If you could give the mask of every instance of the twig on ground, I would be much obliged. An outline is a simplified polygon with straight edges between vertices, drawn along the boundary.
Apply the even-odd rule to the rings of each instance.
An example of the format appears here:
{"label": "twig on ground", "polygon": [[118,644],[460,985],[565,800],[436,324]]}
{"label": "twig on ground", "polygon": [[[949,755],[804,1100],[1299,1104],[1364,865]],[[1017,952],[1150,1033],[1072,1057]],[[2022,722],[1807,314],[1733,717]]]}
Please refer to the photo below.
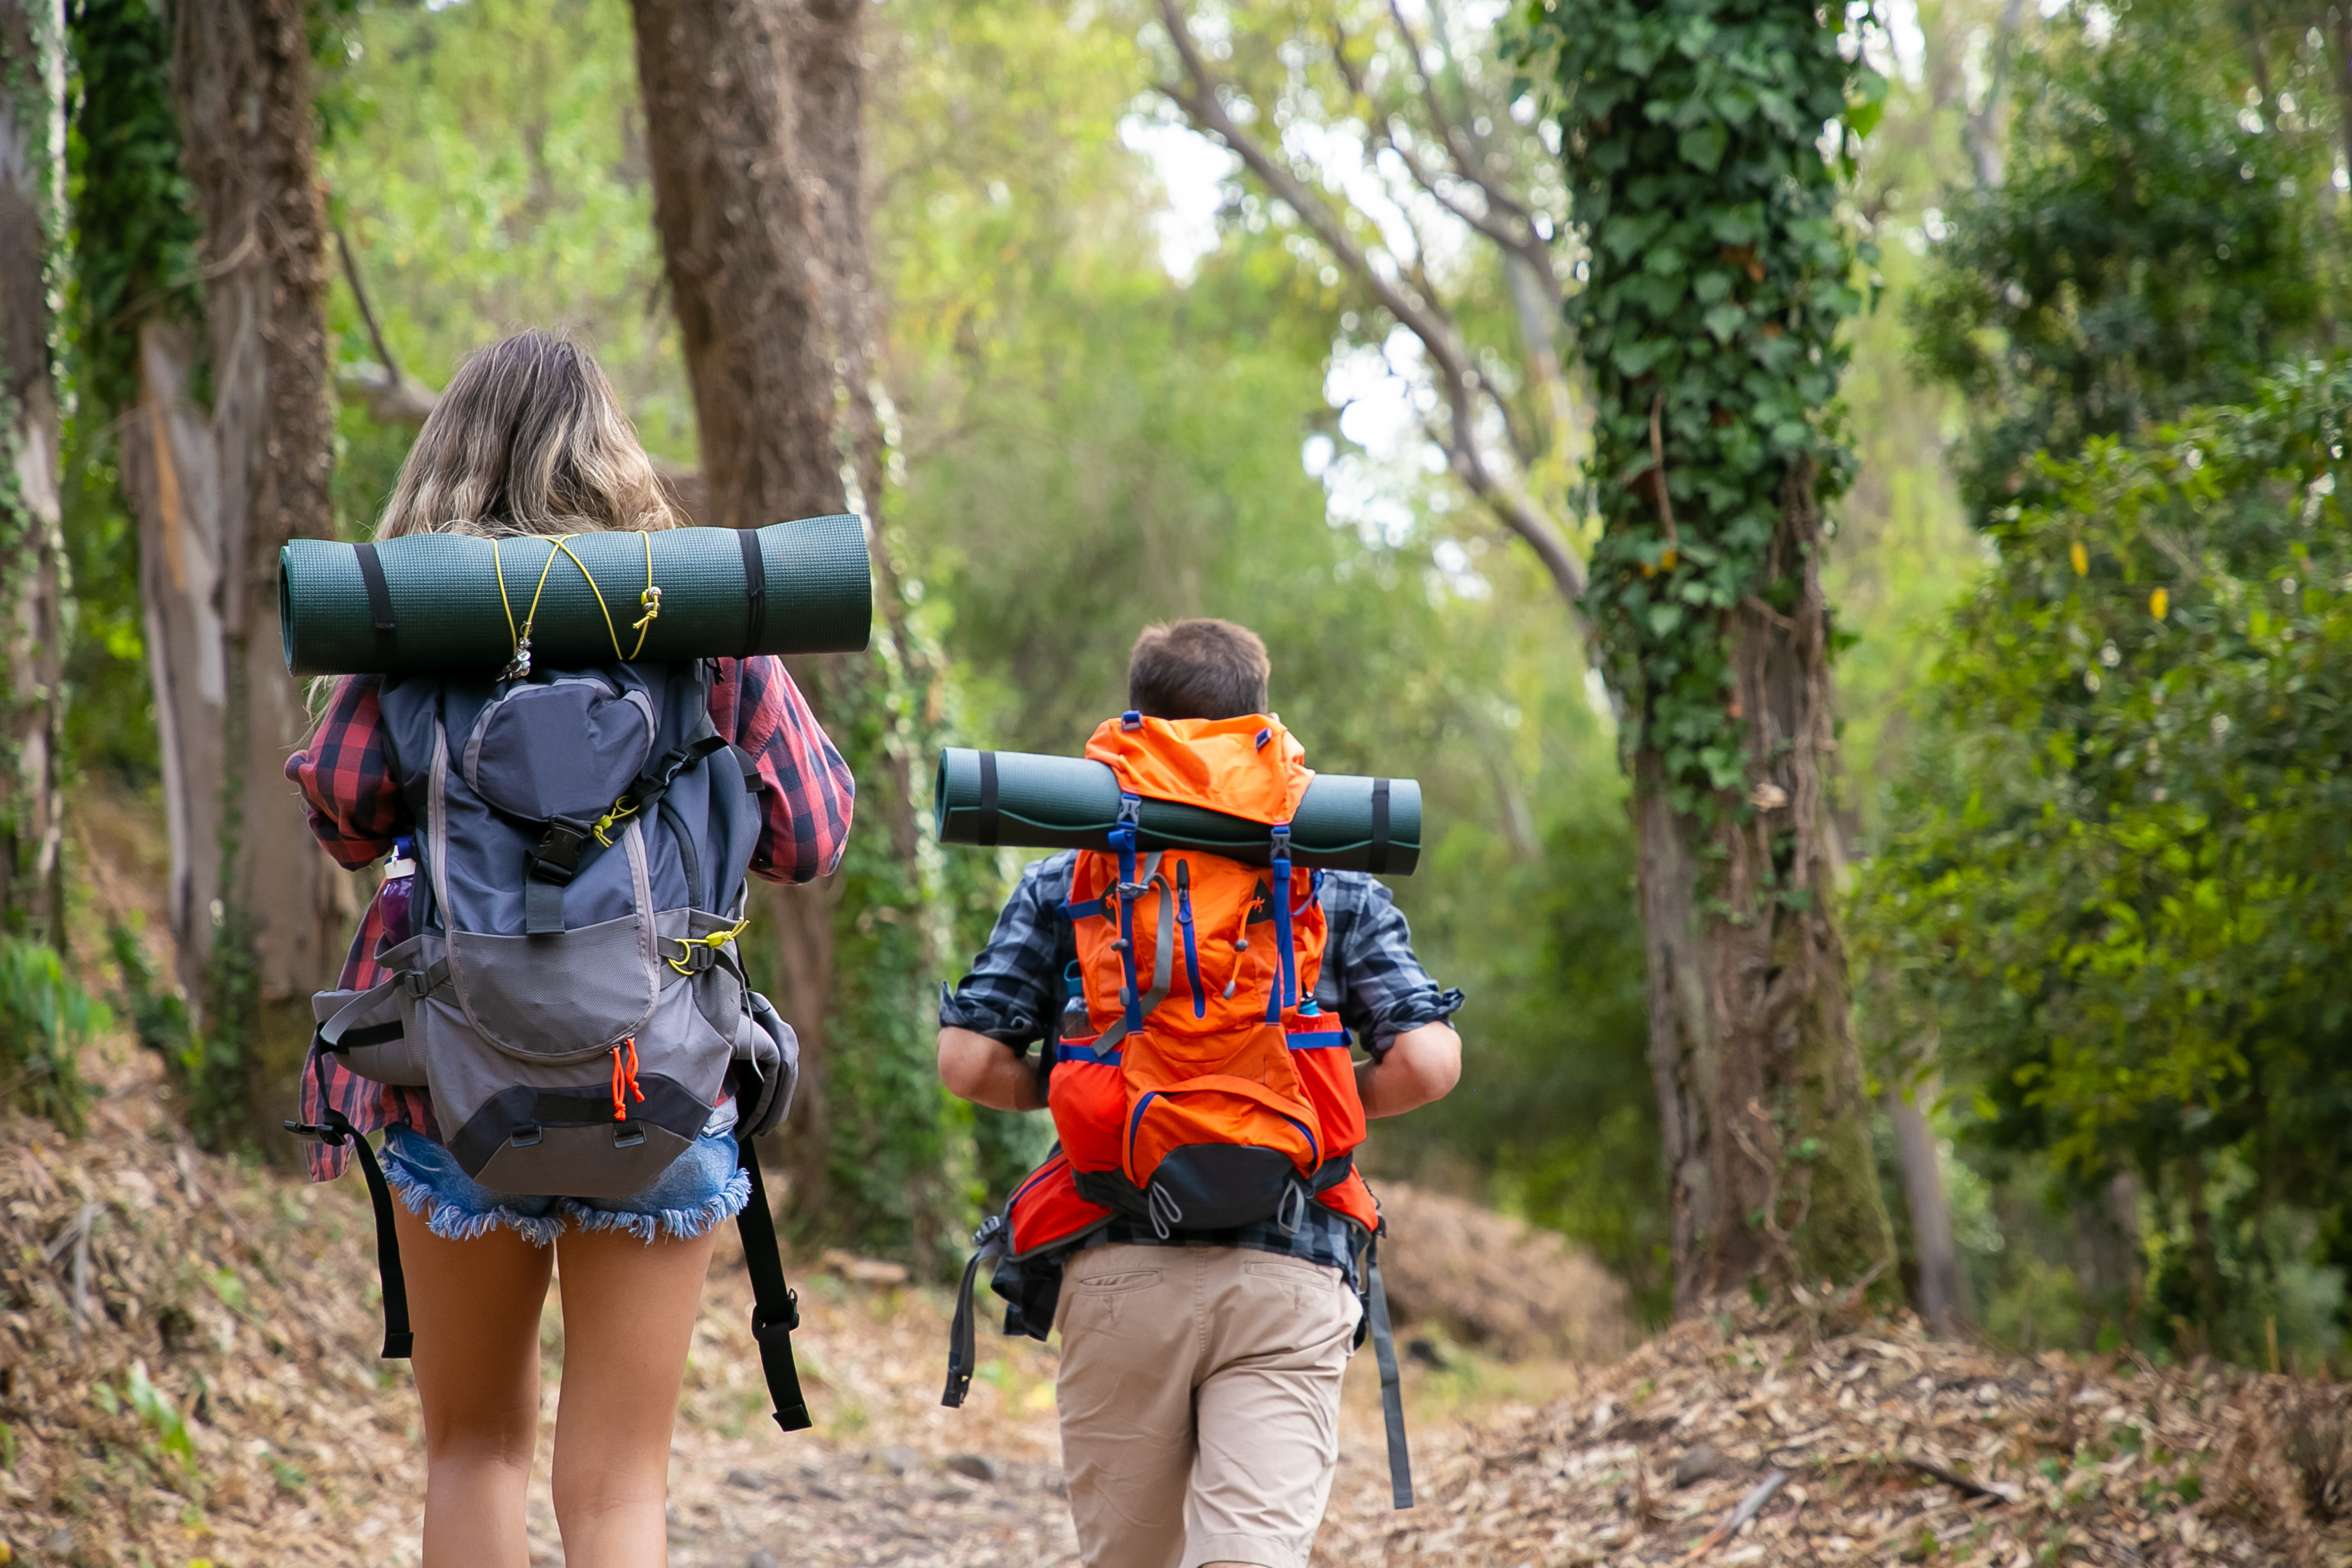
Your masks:
{"label": "twig on ground", "polygon": [[2001,1503],[2012,1503],[2018,1499],[2010,1492],[1975,1480],[1936,1462],[1908,1455],[1897,1455],[1899,1462],[1907,1467],[1955,1489],[1969,1498],[1990,1499]]}
{"label": "twig on ground", "polygon": [[1774,1470],[1745,1496],[1727,1518],[1706,1537],[1680,1561],[1686,1563],[1694,1562],[1711,1552],[1757,1516],[1791,1476],[1787,1470]]}

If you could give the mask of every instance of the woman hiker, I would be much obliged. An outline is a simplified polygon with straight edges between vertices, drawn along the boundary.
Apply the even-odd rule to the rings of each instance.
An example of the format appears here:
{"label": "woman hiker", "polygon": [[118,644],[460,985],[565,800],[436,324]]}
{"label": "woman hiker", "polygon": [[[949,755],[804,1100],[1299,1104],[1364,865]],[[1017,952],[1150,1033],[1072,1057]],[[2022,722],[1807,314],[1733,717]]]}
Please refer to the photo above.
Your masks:
{"label": "woman hiker", "polygon": [[[619,1199],[493,1192],[471,1180],[445,1142],[428,1090],[362,1079],[330,1052],[304,1072],[305,1122],[341,1116],[355,1131],[382,1131],[412,1314],[427,1473],[423,1545],[425,1568],[526,1568],[525,1500],[538,1428],[540,1315],[551,1278],[560,1267],[565,1354],[553,1452],[553,1505],[570,1568],[637,1568],[667,1562],[666,1496],[670,1439],[692,1328],[718,1226],[747,1205],[750,1180],[738,1166],[735,1100],[723,1093],[695,1140],[645,1189]],[[422,428],[375,531],[379,541],[428,532],[498,540],[515,557],[585,531],[666,530],[678,524],[604,375],[585,350],[540,331],[524,331],[478,353],[461,367]],[[756,806],[730,805],[755,836],[747,869],[772,881],[807,882],[836,868],[851,820],[853,779],[779,660],[719,658],[691,685],[685,671],[640,665],[650,687],[703,692],[716,735],[733,745]],[[308,803],[312,831],[341,866],[364,868],[423,828],[412,808],[418,759],[403,774],[391,711],[414,710],[415,680],[355,675],[335,682],[313,739],[287,766]],[[390,976],[380,958],[409,938],[417,877],[387,878],[352,946],[341,985],[362,991]],[[310,1146],[312,1178],[332,1179],[349,1163],[350,1146]],[[635,1063],[614,1049],[612,1094],[617,1108],[636,1087]],[[508,676],[528,673],[527,642]]]}

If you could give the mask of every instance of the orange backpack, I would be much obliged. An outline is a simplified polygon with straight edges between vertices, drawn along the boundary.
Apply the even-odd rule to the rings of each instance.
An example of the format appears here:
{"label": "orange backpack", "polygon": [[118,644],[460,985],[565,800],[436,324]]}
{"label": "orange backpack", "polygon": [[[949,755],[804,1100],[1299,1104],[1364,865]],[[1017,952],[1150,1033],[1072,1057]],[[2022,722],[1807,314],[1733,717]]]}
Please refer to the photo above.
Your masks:
{"label": "orange backpack", "polygon": [[[1160,1234],[1223,1229],[1271,1218],[1289,1231],[1316,1202],[1348,1218],[1370,1240],[1381,1229],[1378,1207],[1351,1159],[1367,1129],[1345,1031],[1314,999],[1326,938],[1320,872],[1291,865],[1288,825],[1312,777],[1300,745],[1273,716],[1169,721],[1129,712],[1097,728],[1085,754],[1111,767],[1122,790],[1119,819],[1105,849],[1079,851],[1064,916],[1071,921],[1077,952],[1068,1020],[1084,1011],[1087,1028],[1055,1040],[1047,1095],[1059,1145],[981,1229],[952,1325],[946,1405],[960,1405],[974,1368],[972,1289],[983,1261],[1002,1262],[995,1288],[1011,1301],[1005,1331],[1046,1337],[1058,1291],[1058,1264],[1023,1282],[1018,1265],[1070,1248],[1124,1212]],[[1143,799],[1192,805],[1268,826],[1268,867],[1191,849],[1140,850],[1138,811]],[[1394,1360],[1374,1248],[1367,1253],[1367,1321],[1379,1351],[1398,1507],[1411,1506]]]}
{"label": "orange backpack", "polygon": [[[1067,1196],[1031,1184],[1009,1214],[1015,1256],[1052,1244],[1118,1210],[1147,1219],[1158,1233],[1225,1228],[1271,1217],[1294,1227],[1309,1201],[1322,1201],[1370,1230],[1378,1215],[1350,1159],[1366,1129],[1343,1031],[1313,1000],[1325,938],[1319,872],[1291,867],[1287,825],[1312,776],[1297,742],[1271,717],[1170,721],[1129,714],[1098,728],[1086,754],[1111,766],[1122,788],[1122,815],[1109,850],[1079,852],[1066,914],[1073,923],[1084,1009],[1092,1032],[1058,1041],[1048,1098],[1069,1175]],[[1145,797],[1206,808],[1268,825],[1269,868],[1193,850],[1139,851],[1136,810]]]}

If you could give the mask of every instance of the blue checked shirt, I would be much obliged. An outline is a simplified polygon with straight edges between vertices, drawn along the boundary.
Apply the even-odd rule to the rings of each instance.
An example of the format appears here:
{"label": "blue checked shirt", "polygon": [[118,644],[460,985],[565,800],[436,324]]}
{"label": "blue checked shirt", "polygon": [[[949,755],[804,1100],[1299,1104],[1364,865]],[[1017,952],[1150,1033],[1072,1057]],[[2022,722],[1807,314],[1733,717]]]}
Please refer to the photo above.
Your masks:
{"label": "blue checked shirt", "polygon": [[[1437,987],[1412,951],[1409,926],[1386,887],[1365,872],[1326,871],[1320,895],[1328,930],[1316,999],[1376,1059],[1385,1056],[1398,1033],[1453,1016],[1464,1003],[1461,992]],[[1021,1055],[1042,1038],[1066,999],[1062,967],[1076,952],[1060,908],[1069,898],[1076,852],[1066,851],[1028,865],[968,975],[941,995],[940,1024],[988,1035]],[[1356,1284],[1357,1252],[1363,1240],[1346,1219],[1320,1205],[1308,1205],[1307,1220],[1287,1237],[1272,1219],[1227,1230],[1188,1233],[1161,1241],[1148,1225],[1118,1217],[1100,1237],[1100,1243],[1244,1247],[1331,1266]]]}

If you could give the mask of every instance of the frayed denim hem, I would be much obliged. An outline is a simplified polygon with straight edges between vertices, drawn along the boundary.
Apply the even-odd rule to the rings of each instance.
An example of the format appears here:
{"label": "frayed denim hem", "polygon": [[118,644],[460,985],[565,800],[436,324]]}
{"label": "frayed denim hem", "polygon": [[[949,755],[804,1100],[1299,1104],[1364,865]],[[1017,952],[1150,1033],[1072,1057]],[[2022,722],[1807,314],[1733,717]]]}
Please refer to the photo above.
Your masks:
{"label": "frayed denim hem", "polygon": [[425,1218],[430,1233],[448,1240],[464,1241],[478,1238],[503,1226],[512,1229],[535,1247],[551,1245],[566,1226],[562,1215],[530,1216],[502,1206],[485,1211],[473,1211],[441,1197],[433,1187],[396,1158],[382,1161],[387,1183],[410,1212]]}
{"label": "frayed denim hem", "polygon": [[649,1245],[664,1237],[675,1239],[692,1239],[737,1216],[748,1205],[751,1192],[748,1174],[740,1169],[730,1173],[723,1187],[710,1198],[693,1207],[632,1212],[600,1209],[576,1199],[558,1199],[558,1215],[578,1225],[583,1232],[622,1231]]}

